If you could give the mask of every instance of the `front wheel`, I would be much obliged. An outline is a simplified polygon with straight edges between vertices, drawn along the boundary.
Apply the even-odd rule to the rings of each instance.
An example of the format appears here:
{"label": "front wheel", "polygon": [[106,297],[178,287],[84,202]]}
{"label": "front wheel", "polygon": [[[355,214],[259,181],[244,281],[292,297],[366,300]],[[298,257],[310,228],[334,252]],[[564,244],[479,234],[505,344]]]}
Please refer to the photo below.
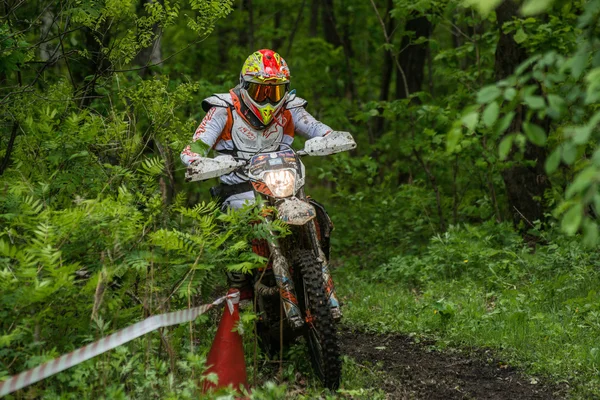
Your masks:
{"label": "front wheel", "polygon": [[331,313],[325,290],[321,265],[311,251],[302,251],[297,254],[296,265],[301,273],[303,290],[299,292],[303,298],[299,302],[306,321],[306,330],[304,334],[307,344],[313,368],[317,376],[327,388],[334,390],[339,388],[341,373],[340,348],[336,325]]}

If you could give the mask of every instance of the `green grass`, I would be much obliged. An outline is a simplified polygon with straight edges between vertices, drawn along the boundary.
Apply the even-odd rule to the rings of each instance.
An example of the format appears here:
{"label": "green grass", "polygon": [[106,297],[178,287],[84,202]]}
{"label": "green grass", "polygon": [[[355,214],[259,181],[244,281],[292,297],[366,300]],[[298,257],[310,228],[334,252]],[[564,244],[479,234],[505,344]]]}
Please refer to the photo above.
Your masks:
{"label": "green grass", "polygon": [[485,235],[478,229],[452,231],[445,237],[434,241],[418,256],[399,256],[384,266],[372,270],[340,269],[335,274],[337,288],[344,304],[344,322],[363,330],[377,332],[398,332],[437,339],[438,346],[475,346],[495,349],[500,357],[532,374],[544,376],[555,382],[567,380],[572,387],[571,395],[576,398],[600,397],[600,297],[597,291],[600,286],[600,271],[597,254],[580,249],[576,241],[565,239],[537,249],[534,254],[515,237],[510,238]]}
{"label": "green grass", "polygon": [[[385,377],[385,372],[360,364],[348,357],[342,357],[343,364],[342,375],[340,387],[337,391],[333,392],[322,387],[320,383],[311,371],[304,345],[300,343],[288,350],[284,358],[282,374],[278,374],[278,366],[274,365],[270,367],[261,366],[257,379],[257,385],[253,385],[253,377],[249,376],[249,381],[253,387],[250,396],[252,400],[268,400],[291,399],[295,400],[328,399],[385,400],[386,396],[385,392],[379,388]],[[215,393],[206,394],[201,398],[223,400],[236,398],[235,393],[228,390],[222,390]],[[251,376],[252,360],[247,358],[248,371]],[[265,360],[261,359],[260,364]]]}

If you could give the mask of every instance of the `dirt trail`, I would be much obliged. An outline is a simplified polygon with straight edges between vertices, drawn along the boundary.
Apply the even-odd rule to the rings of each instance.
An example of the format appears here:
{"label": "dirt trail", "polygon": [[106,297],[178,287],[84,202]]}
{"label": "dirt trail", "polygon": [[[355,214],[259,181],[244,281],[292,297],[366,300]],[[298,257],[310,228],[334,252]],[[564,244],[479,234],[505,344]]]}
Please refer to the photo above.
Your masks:
{"label": "dirt trail", "polygon": [[481,350],[459,353],[432,350],[431,343],[415,343],[410,337],[399,335],[375,335],[345,330],[341,332],[342,342],[342,353],[354,359],[360,364],[373,366],[382,362],[381,370],[386,373],[382,388],[388,393],[390,399],[424,399],[428,400],[445,399],[508,399],[512,400],[531,399],[564,399],[566,390],[564,386],[549,385],[521,374],[517,370],[498,361],[488,352]]}

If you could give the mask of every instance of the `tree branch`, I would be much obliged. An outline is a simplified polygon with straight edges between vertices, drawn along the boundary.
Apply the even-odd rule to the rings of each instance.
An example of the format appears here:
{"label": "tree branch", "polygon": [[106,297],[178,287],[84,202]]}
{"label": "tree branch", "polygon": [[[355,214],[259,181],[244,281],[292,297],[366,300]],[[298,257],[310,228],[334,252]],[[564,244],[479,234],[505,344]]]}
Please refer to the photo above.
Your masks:
{"label": "tree branch", "polygon": [[440,231],[446,231],[446,225],[443,213],[441,202],[441,197],[439,188],[436,181],[436,178],[422,158],[417,150],[413,148],[413,154],[417,160],[421,165],[426,173],[429,179],[435,193],[436,197],[436,201],[438,214],[440,221]]}
{"label": "tree branch", "polygon": [[1,165],[0,166],[0,177],[4,172],[8,166],[10,161],[10,158],[19,126],[18,122],[14,120],[11,133],[5,154]]}
{"label": "tree branch", "polygon": [[295,34],[298,28],[300,21],[302,17],[303,11],[305,7],[306,0],[303,0],[297,15],[293,28],[289,37],[289,41],[287,49],[286,56],[290,54]]}
{"label": "tree branch", "polygon": [[410,95],[409,89],[406,76],[402,67],[399,62],[397,54],[394,54],[392,50],[390,38],[385,27],[385,23],[380,14],[374,1],[375,0],[370,0],[383,31],[384,36],[386,43],[388,46],[388,50],[392,56],[395,62],[397,68],[402,77],[406,98],[408,99]]}
{"label": "tree branch", "polygon": [[167,57],[158,62],[151,64],[147,64],[144,66],[127,69],[113,69],[106,71],[112,73],[118,73],[136,71],[143,69],[152,67],[157,66],[165,62],[171,58],[175,56],[188,49],[188,48],[204,41],[208,37],[205,37],[188,45]]}

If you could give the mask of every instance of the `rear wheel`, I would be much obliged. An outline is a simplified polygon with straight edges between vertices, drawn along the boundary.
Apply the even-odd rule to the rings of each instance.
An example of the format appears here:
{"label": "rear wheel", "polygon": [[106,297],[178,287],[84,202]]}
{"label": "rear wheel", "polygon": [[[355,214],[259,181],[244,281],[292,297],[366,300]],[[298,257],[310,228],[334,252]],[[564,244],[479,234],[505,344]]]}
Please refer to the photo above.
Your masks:
{"label": "rear wheel", "polygon": [[297,254],[295,265],[301,273],[302,290],[297,291],[302,298],[298,301],[307,322],[305,336],[313,368],[317,376],[327,388],[334,390],[339,387],[341,374],[340,350],[336,324],[331,314],[329,303],[326,296],[321,266],[311,251],[302,251]]}
{"label": "rear wheel", "polygon": [[280,351],[279,334],[279,317],[273,305],[275,305],[277,310],[279,307],[279,303],[278,299],[273,299],[271,304],[259,300],[257,312],[259,315],[259,320],[256,325],[257,333],[259,340],[259,344],[263,352],[268,358],[273,359],[277,357]]}
{"label": "rear wheel", "polygon": [[[277,358],[280,351],[280,303],[279,294],[264,297],[255,292],[255,296],[257,296],[257,313],[259,317],[256,328],[260,346],[268,358]],[[276,287],[275,279],[271,270],[267,270],[263,276],[261,283],[268,287]]]}
{"label": "rear wheel", "polygon": [[[280,340],[281,330],[281,301],[278,288],[276,293],[268,296],[262,296],[255,292],[257,309],[255,310],[259,317],[256,327],[260,346],[264,354],[271,359],[279,359],[281,348]],[[283,348],[285,349],[298,335],[289,325],[285,320],[283,326]],[[272,288],[277,288],[276,282],[272,270],[267,270],[263,277],[261,282],[266,286]]]}

